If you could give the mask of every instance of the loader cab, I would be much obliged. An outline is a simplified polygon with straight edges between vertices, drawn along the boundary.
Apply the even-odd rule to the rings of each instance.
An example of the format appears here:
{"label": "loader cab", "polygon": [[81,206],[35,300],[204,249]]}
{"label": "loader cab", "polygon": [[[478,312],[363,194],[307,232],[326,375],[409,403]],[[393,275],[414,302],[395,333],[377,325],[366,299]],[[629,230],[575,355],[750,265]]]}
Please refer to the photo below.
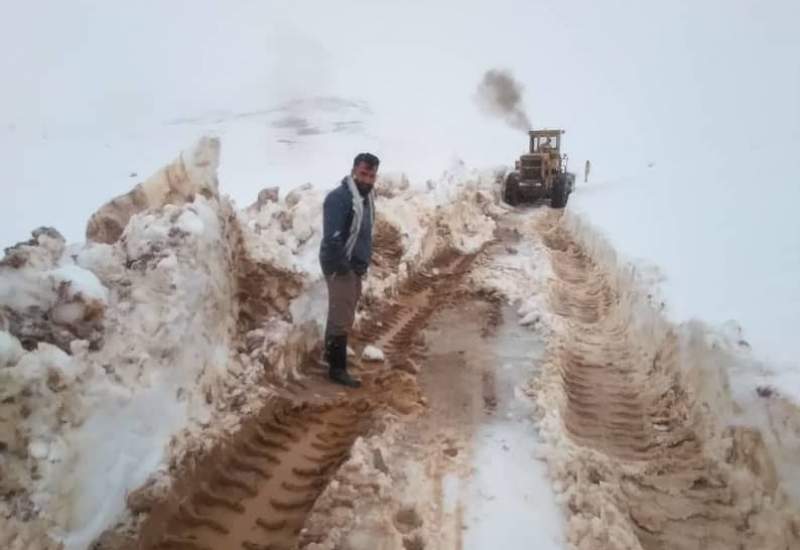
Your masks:
{"label": "loader cab", "polygon": [[530,146],[529,150],[531,154],[542,153],[560,153],[560,142],[563,131],[559,130],[538,130],[529,132],[530,140]]}
{"label": "loader cab", "polygon": [[543,182],[547,184],[563,170],[564,166],[560,151],[562,130],[544,130],[529,131],[530,142],[528,153],[522,155],[516,165],[516,169],[519,173],[522,182]]}

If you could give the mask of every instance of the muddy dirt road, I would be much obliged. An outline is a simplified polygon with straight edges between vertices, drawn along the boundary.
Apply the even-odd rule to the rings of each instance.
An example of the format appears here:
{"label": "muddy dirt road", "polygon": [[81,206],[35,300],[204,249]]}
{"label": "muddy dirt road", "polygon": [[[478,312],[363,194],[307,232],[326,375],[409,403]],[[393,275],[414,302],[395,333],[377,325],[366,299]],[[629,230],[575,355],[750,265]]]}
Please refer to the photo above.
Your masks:
{"label": "muddy dirt road", "polygon": [[[385,363],[356,362],[355,372],[365,380],[360,391],[344,391],[326,383],[323,364],[309,357],[304,379],[201,462],[181,465],[170,498],[138,506],[144,517],[134,547],[139,549],[212,550],[422,548],[637,548],[650,549],[800,548],[800,528],[778,490],[775,475],[756,435],[742,428],[709,438],[714,422],[707,410],[701,415],[678,370],[679,349],[669,328],[642,325],[618,283],[560,223],[560,214],[546,210],[512,213],[499,222],[496,239],[475,256],[461,256],[447,250],[409,279],[398,294],[368,312],[354,341],[356,355],[369,343],[385,351]],[[521,319],[515,307],[528,294],[541,293],[543,312]],[[563,506],[558,506],[550,488],[555,483]],[[538,429],[549,430],[546,448]],[[535,280],[526,266],[541,268]]]}
{"label": "muddy dirt road", "polygon": [[[267,406],[257,418],[199,464],[185,464],[172,497],[152,508],[141,528],[137,546],[143,548],[208,549],[243,548],[247,550],[295,547],[307,515],[334,472],[348,457],[348,451],[356,438],[368,432],[379,409],[406,414],[421,408],[423,400],[415,376],[424,355],[420,334],[433,313],[463,299],[464,290],[459,286],[475,258],[445,251],[423,270],[410,278],[400,291],[396,300],[388,301],[362,323],[354,340],[357,353],[368,343],[381,348],[385,354],[385,362],[378,364],[354,364],[353,371],[363,379],[364,387],[358,391],[344,390],[327,382],[324,364],[311,357],[306,367],[307,378],[294,384],[291,392]],[[303,545],[316,537],[305,536]]]}

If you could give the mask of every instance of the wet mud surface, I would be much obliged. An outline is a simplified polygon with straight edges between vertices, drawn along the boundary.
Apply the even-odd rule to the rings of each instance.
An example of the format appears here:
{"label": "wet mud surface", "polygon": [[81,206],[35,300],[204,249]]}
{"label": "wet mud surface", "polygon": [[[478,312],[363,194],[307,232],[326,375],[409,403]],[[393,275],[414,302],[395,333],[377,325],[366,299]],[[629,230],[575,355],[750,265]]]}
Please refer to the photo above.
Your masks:
{"label": "wet mud surface", "polygon": [[289,393],[264,407],[260,414],[200,462],[178,465],[178,481],[167,497],[139,506],[148,515],[140,527],[138,541],[132,547],[144,549],[209,550],[237,549],[252,550],[295,548],[310,510],[333,474],[347,458],[354,439],[370,430],[374,410],[389,408],[401,414],[420,408],[421,393],[414,377],[425,351],[419,336],[434,312],[461,298],[455,290],[476,257],[448,251],[437,257],[432,264],[405,282],[395,299],[386,302],[363,321],[351,341],[358,357],[363,346],[370,344],[383,349],[386,358],[383,363],[367,363],[351,358],[351,371],[363,380],[363,388],[356,390],[346,390],[327,381],[327,366],[314,354],[307,359],[303,379],[294,382]]}

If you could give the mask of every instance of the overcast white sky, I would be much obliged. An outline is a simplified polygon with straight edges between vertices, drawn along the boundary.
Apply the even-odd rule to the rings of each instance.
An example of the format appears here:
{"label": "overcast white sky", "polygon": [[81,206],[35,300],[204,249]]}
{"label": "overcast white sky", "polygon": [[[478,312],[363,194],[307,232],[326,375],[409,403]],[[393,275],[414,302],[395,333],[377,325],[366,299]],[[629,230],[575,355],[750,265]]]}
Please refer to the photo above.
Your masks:
{"label": "overcast white sky", "polygon": [[[700,158],[726,163],[733,152],[790,142],[796,150],[800,126],[799,38],[795,27],[800,11],[797,1],[607,2],[581,1],[360,1],[318,2],[240,1],[38,1],[15,3],[4,1],[0,30],[0,72],[4,75],[0,107],[2,189],[14,195],[0,210],[0,236],[4,242],[22,237],[32,224],[47,223],[62,227],[75,239],[74,219],[83,220],[97,202],[99,188],[106,197],[129,186],[131,181],[95,181],[89,164],[102,161],[102,151],[66,164],[57,179],[41,166],[99,148],[124,149],[131,135],[154,144],[164,139],[163,123],[175,118],[267,108],[289,99],[320,94],[367,100],[373,111],[371,134],[380,136],[387,167],[438,174],[454,154],[473,164],[509,163],[525,140],[475,108],[472,95],[482,72],[491,67],[509,68],[526,87],[525,98],[534,124],[567,127],[569,149],[575,159],[593,158],[596,173],[616,177],[636,173],[642,162],[683,154],[688,143]],[[258,189],[237,189],[236,181],[225,181],[225,188],[244,199]],[[161,161],[173,157],[175,145],[170,143]],[[767,165],[781,164],[784,158],[772,156]]]}

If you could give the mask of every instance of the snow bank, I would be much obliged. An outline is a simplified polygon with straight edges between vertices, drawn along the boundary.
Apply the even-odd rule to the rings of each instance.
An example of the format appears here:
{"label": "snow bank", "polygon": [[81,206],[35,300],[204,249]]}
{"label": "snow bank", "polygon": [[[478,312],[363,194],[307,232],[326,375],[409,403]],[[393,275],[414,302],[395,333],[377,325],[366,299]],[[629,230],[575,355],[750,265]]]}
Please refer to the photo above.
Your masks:
{"label": "snow bank", "polygon": [[253,254],[281,268],[316,279],[320,277],[317,259],[321,237],[321,227],[319,223],[325,191],[306,184],[290,191],[282,200],[270,201],[259,201],[239,213],[245,242]]}
{"label": "snow bank", "polygon": [[[244,266],[256,287],[282,273],[253,259],[242,245],[231,203],[215,193],[219,143],[205,138],[133,192],[146,192],[147,203],[127,195],[100,209],[88,232],[99,241],[68,248],[55,230],[37,230],[32,240],[9,249],[0,266],[0,314],[5,330],[0,337],[3,363],[0,426],[5,450],[3,490],[26,489],[5,505],[17,512],[3,511],[15,519],[38,517],[50,524],[51,534],[63,540],[69,550],[85,548],[124,511],[126,494],[144,483],[155,471],[165,472],[169,457],[208,445],[198,434],[226,431],[242,415],[257,409],[270,390],[257,384],[274,361],[279,376],[285,376],[272,349],[286,347],[273,318],[268,343],[262,341],[253,357],[238,352],[244,345],[237,335],[242,303],[250,301],[238,278]],[[114,226],[108,220],[115,220],[123,231],[94,233],[94,229]],[[281,304],[273,304],[263,318],[282,314]],[[28,528],[18,524],[11,532],[22,533]]]}
{"label": "snow bank", "polygon": [[[793,207],[798,198],[797,185],[782,172],[766,179],[754,157],[744,156],[742,162],[727,162],[715,173],[708,173],[708,166],[697,173],[676,175],[670,166],[660,166],[633,179],[580,185],[570,202],[570,210],[579,214],[605,236],[627,260],[646,265],[657,265],[660,272],[659,291],[663,293],[667,313],[675,323],[698,319],[719,327],[739,324],[743,340],[750,345],[756,355],[772,366],[776,377],[775,383],[799,399],[800,345],[792,330],[800,321],[800,226]],[[754,193],[752,187],[754,181],[771,181],[771,193]]]}
{"label": "snow bank", "polygon": [[[413,270],[431,260],[437,252],[449,247],[464,253],[473,253],[492,238],[495,224],[490,215],[494,207],[491,192],[494,172],[467,171],[459,164],[456,169],[447,171],[436,183],[430,181],[431,193],[411,188],[406,177],[400,174],[382,176],[376,186],[376,233],[374,247],[374,264],[365,282],[364,293],[367,300],[385,298]],[[253,257],[296,275],[302,280],[303,290],[291,304],[294,323],[314,322],[321,330],[324,317],[326,292],[318,261],[321,232],[322,206],[325,195],[334,187],[318,188],[308,183],[291,190],[284,198],[276,197],[278,190],[264,189],[264,198],[238,213],[244,242]]]}
{"label": "snow bank", "polygon": [[[494,172],[482,170],[466,170],[461,163],[456,163],[435,182],[427,181],[427,191],[406,187],[404,177],[395,177],[390,198],[376,202],[376,210],[385,227],[377,226],[376,246],[378,253],[374,270],[379,276],[368,280],[364,290],[366,301],[379,300],[392,295],[398,284],[408,276],[412,271],[425,268],[438,252],[448,249],[464,254],[476,253],[493,238],[496,225],[492,216],[497,213],[493,196]],[[385,256],[392,256],[391,251],[381,244],[382,233],[392,232],[392,239],[397,240],[399,250],[394,261]]]}
{"label": "snow bank", "polygon": [[168,204],[179,205],[192,202],[197,195],[209,197],[216,196],[218,190],[217,169],[219,162],[219,140],[214,138],[203,138],[197,147],[183,152],[177,160],[144,182],[137,185],[129,192],[112,200],[92,215],[87,225],[86,234],[87,240],[109,244],[115,242],[122,234],[132,216],[150,207],[162,207]]}
{"label": "snow bank", "polygon": [[[687,385],[697,392],[697,399],[713,410],[719,425],[713,429],[720,430],[725,426],[746,426],[754,428],[760,433],[781,476],[783,488],[800,504],[800,478],[797,473],[800,463],[797,455],[800,445],[797,429],[800,425],[800,378],[796,369],[767,363],[759,359],[744,336],[742,327],[735,321],[715,325],[696,319],[674,324],[681,351],[679,364]],[[658,269],[643,267],[641,261],[630,261],[614,249],[604,235],[581,214],[567,213],[565,225],[581,242],[606,272],[615,276],[619,287],[636,289],[635,308],[644,309],[649,316],[654,311],[667,315],[673,289],[666,288]]]}
{"label": "snow bank", "polygon": [[[317,262],[324,191],[305,184],[279,198],[277,189],[264,189],[256,203],[240,211],[218,192],[216,172],[221,148],[217,139],[205,138],[132,191],[105,204],[89,221],[86,244],[67,246],[56,230],[44,228],[35,231],[32,239],[9,249],[0,264],[0,393],[0,436],[4,445],[2,493],[16,495],[0,504],[13,545],[45,544],[45,528],[69,550],[85,549],[100,533],[125,516],[127,494],[148,482],[169,486],[168,466],[212,448],[217,438],[234,431],[244,418],[260,409],[277,386],[303,376],[300,366],[318,341],[327,298]],[[366,299],[380,299],[391,293],[410,271],[448,247],[472,253],[492,237],[495,223],[486,215],[493,206],[482,175],[465,177],[446,174],[430,194],[412,191],[403,177],[384,177],[377,207],[375,265],[365,286]]]}
{"label": "snow bank", "polygon": [[[664,304],[654,284],[654,272],[622,260],[606,240],[579,217],[568,212],[559,220],[544,220],[544,240],[552,250],[553,262],[561,262],[559,279],[550,282],[550,305],[569,322],[553,324],[549,356],[542,375],[532,382],[530,392],[540,405],[542,435],[549,448],[546,456],[557,493],[569,511],[569,541],[575,548],[641,548],[640,536],[644,528],[655,529],[656,536],[674,537],[680,523],[675,523],[670,535],[660,531],[683,512],[674,506],[695,506],[691,498],[702,498],[702,487],[683,487],[678,474],[662,464],[681,462],[669,452],[669,439],[688,432],[687,441],[696,442],[701,462],[694,467],[705,476],[710,471],[730,495],[728,509],[707,514],[709,525],[722,526],[736,518],[748,517],[747,540],[760,541],[761,547],[783,547],[791,537],[791,520],[796,504],[786,497],[797,496],[797,411],[766,395],[757,399],[755,391],[745,399],[730,388],[730,370],[752,366],[742,362],[744,347],[735,330],[725,334],[696,321],[675,325],[664,314]],[[651,430],[649,444],[660,451],[647,455],[647,460],[621,458],[615,441],[626,439],[607,429],[603,445],[580,444],[587,428],[595,423],[581,419],[581,414],[592,417],[592,406],[609,406],[602,400],[584,399],[588,380],[572,380],[578,373],[568,365],[583,365],[606,365],[630,380],[630,387],[643,388],[639,398],[646,410],[644,430]],[[649,490],[664,484],[674,501],[672,507],[646,500]],[[573,316],[592,312],[576,310],[579,301],[595,301],[599,310],[606,309],[597,320]],[[569,271],[576,258],[585,258],[587,272]],[[618,402],[627,399],[624,388],[619,388]],[[574,239],[580,250],[574,249],[568,240]],[[582,376],[593,370],[584,367]]]}
{"label": "snow bank", "polygon": [[0,263],[0,325],[5,326],[21,340],[23,346],[31,350],[38,341],[48,341],[68,351],[71,340],[77,338],[86,340],[97,348],[102,337],[103,320],[108,298],[107,291],[92,272],[67,262],[60,265],[65,249],[63,238],[53,228],[40,228],[33,232],[33,238],[6,250],[6,255]]}
{"label": "snow bank", "polygon": [[19,484],[29,491],[14,503],[51,522],[53,534],[63,539],[67,548],[83,548],[125,509],[125,494],[143,483],[163,463],[170,439],[185,427],[210,421],[214,396],[220,398],[232,345],[235,305],[230,246],[226,246],[226,202],[213,195],[179,205],[156,203],[169,197],[152,182],[175,183],[177,178],[167,176],[179,168],[189,185],[206,184],[216,171],[215,141],[205,140],[151,180],[148,211],[114,211],[129,218],[115,244],[90,244],[65,252],[64,242],[54,231],[34,232],[34,240],[13,248],[2,262],[2,311],[5,324],[26,349],[13,365],[3,370],[3,421],[15,425],[15,439],[7,444],[12,457],[2,484]]}

